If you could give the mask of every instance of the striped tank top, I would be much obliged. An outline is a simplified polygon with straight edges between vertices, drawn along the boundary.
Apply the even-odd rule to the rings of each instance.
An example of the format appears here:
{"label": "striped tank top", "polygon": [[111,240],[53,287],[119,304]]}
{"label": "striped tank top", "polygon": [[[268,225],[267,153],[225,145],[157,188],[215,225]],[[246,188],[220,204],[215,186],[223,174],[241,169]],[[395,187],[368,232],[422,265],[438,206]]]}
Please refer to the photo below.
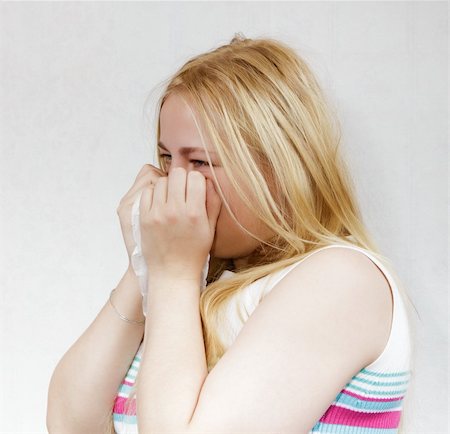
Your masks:
{"label": "striped tank top", "polygon": [[[371,434],[397,434],[402,412],[403,401],[408,388],[411,372],[410,368],[411,346],[408,319],[404,302],[393,278],[382,263],[368,251],[356,246],[334,244],[320,248],[298,261],[281,270],[259,279],[231,297],[226,317],[227,322],[219,332],[225,347],[229,349],[246,321],[266,294],[292,269],[309,256],[324,248],[341,247],[355,249],[363,253],[371,259],[384,274],[390,285],[393,297],[393,314],[390,334],[386,345],[379,357],[369,365],[358,371],[338,394],[325,412],[308,433]],[[117,434],[137,434],[136,399],[132,400],[127,414],[125,414],[124,403],[137,376],[143,350],[142,342],[132,363],[118,390],[113,409],[113,417],[114,427]],[[223,279],[233,275],[232,271],[226,269],[218,279]],[[236,305],[244,307],[237,315],[235,297],[239,298]]]}

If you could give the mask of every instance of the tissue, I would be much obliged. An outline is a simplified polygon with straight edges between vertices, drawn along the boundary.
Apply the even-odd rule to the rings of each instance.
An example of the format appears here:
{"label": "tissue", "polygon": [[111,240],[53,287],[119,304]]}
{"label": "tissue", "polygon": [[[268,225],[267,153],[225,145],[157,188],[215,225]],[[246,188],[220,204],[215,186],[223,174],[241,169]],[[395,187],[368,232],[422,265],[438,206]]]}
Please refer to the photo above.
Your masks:
{"label": "tissue", "polygon": [[[136,198],[132,207],[132,215],[131,217],[132,229],[135,246],[131,256],[131,263],[134,271],[138,279],[140,287],[140,291],[143,297],[143,312],[144,316],[147,316],[148,277],[148,269],[144,258],[142,254],[141,244],[140,221],[139,223],[140,215],[140,211],[139,207],[142,191],[141,191]],[[201,292],[207,287],[207,277],[209,266],[210,254],[208,254],[207,258],[202,270],[201,279]]]}

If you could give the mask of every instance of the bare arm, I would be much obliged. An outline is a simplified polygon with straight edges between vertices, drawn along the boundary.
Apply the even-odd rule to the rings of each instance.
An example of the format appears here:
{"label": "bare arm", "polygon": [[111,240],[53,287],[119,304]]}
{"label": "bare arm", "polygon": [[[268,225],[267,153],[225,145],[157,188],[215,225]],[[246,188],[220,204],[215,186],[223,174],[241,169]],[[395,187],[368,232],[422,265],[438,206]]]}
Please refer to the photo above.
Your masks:
{"label": "bare arm", "polygon": [[[65,354],[59,362],[54,371],[49,385],[47,409],[47,427],[50,434],[104,433],[106,428],[106,415],[111,411],[117,391],[138,349],[144,334],[144,325],[132,324],[122,321],[107,300],[95,319]],[[142,297],[140,293],[138,280],[132,269],[128,268],[113,294],[113,301],[120,313],[131,319],[141,320],[145,318],[142,312]]]}

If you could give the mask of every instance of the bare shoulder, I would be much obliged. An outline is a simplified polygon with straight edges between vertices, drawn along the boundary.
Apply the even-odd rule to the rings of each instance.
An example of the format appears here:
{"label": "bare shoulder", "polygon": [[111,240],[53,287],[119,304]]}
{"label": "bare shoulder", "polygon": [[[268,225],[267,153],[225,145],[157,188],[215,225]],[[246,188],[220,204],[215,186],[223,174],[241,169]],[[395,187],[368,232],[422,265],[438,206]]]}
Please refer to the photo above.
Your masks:
{"label": "bare shoulder", "polygon": [[[354,249],[342,247],[332,247],[315,252],[293,268],[278,284],[286,288],[301,304],[316,301],[318,309],[321,305],[326,309],[326,299],[335,304],[334,317],[337,321],[341,317],[337,309],[347,313],[349,322],[359,329],[360,334],[368,344],[366,350],[367,364],[376,359],[383,350],[389,337],[391,327],[393,307],[393,299],[390,285],[384,274],[372,260],[365,254]],[[341,330],[347,330],[344,326]]]}

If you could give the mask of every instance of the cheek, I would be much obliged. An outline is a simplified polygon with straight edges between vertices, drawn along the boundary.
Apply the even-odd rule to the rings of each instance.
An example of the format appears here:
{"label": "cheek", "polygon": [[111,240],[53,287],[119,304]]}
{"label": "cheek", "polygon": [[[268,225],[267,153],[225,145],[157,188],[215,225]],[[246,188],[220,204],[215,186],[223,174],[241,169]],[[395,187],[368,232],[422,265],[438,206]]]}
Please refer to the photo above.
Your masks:
{"label": "cheek", "polygon": [[[216,225],[216,230],[217,234],[231,240],[238,236],[242,236],[242,230],[230,214],[230,213],[223,201]],[[252,218],[247,214],[251,211],[246,209],[243,205],[238,203],[236,198],[230,199],[224,191],[227,202],[231,209],[231,211],[240,224],[247,228]]]}
{"label": "cheek", "polygon": [[[246,227],[247,227],[249,220],[251,221],[253,217],[249,217],[251,210],[246,207],[238,195],[234,191],[227,178],[223,177],[218,174],[218,180],[222,189],[225,199],[229,206],[232,213],[238,221]],[[231,236],[232,233],[236,235],[241,233],[242,231],[231,216],[224,201],[220,198],[221,202],[222,202],[220,211],[216,225],[216,232],[219,234],[228,234]],[[218,195],[218,188],[212,175],[207,177],[214,183],[214,187]]]}
{"label": "cheek", "polygon": [[230,219],[226,217],[229,215],[225,205],[224,206],[223,201],[221,207],[219,214],[216,224],[216,231],[222,231],[226,228],[227,222]]}
{"label": "cheek", "polygon": [[[218,218],[216,224],[216,235],[220,237],[226,237],[230,232],[230,230],[235,224],[231,217],[225,204],[222,200],[221,203],[221,207]],[[232,207],[233,205],[228,198],[228,204]]]}

